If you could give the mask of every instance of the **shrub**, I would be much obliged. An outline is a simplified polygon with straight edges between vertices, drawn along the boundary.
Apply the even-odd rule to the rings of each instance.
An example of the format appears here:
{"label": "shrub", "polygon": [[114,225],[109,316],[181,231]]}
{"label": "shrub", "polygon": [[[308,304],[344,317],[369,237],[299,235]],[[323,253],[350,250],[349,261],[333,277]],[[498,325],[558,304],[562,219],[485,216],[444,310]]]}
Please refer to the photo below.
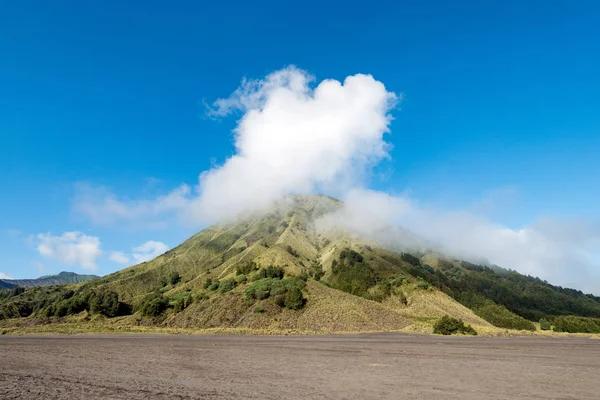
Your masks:
{"label": "shrub", "polygon": [[473,335],[477,335],[477,333],[470,325],[466,324],[461,320],[446,315],[441,318],[434,324],[434,328],[433,333],[436,334],[447,335],[458,334]]}
{"label": "shrub", "polygon": [[119,314],[119,310],[120,306],[118,299],[118,294],[114,292],[108,291],[100,291],[100,292],[92,294],[90,298],[89,303],[90,312],[94,314],[99,314],[103,315],[107,317],[115,317]]}
{"label": "shrub", "polygon": [[320,262],[316,260],[312,260],[310,268],[309,271],[309,275],[311,276],[317,281],[321,280],[321,279],[324,275],[323,267],[322,266]]}
{"label": "shrub", "polygon": [[419,258],[416,257],[411,254],[407,253],[401,253],[401,259],[406,262],[414,266],[420,265],[420,261]]}
{"label": "shrub", "polygon": [[265,311],[263,307],[259,305],[257,305],[254,309],[254,313],[264,313],[264,311]]}
{"label": "shrub", "polygon": [[282,308],[285,307],[286,296],[285,294],[282,294],[274,296],[273,301],[274,299],[275,304]]}
{"label": "shrub", "polygon": [[302,308],[304,304],[304,298],[301,290],[297,287],[291,287],[286,293],[285,297],[285,301],[284,303],[286,308],[294,310],[298,310]]}
{"label": "shrub", "polygon": [[176,300],[174,304],[173,305],[174,310],[176,313],[180,312],[184,310],[191,305],[194,301],[194,300],[193,296],[189,293],[188,294]]}
{"label": "shrub", "polygon": [[234,279],[236,283],[236,284],[240,284],[246,282],[247,280],[247,279],[246,275],[236,275]]}
{"label": "shrub", "polygon": [[362,263],[363,259],[362,255],[353,250],[349,249],[345,249],[340,252],[339,258],[340,262],[346,262],[350,264],[358,263]]}
{"label": "shrub", "polygon": [[257,267],[255,263],[254,262],[250,262],[248,263],[236,266],[236,275],[246,275],[251,273],[257,269]]}
{"label": "shrub", "polygon": [[591,318],[575,316],[560,316],[555,318],[554,323],[554,330],[559,332],[580,333],[600,333],[600,319],[596,318]]}
{"label": "shrub", "polygon": [[176,271],[174,271],[170,276],[169,281],[171,285],[175,285],[180,282],[181,278],[180,274]]}
{"label": "shrub", "polygon": [[233,279],[226,279],[228,280],[221,281],[219,284],[219,290],[223,293],[230,291],[235,288],[236,284],[235,280]]}
{"label": "shrub", "polygon": [[211,278],[208,278],[204,283],[203,288],[205,289],[209,289],[213,283]]}
{"label": "shrub", "polygon": [[289,244],[287,247],[287,252],[297,258],[299,257],[299,255]]}
{"label": "shrub", "polygon": [[217,280],[217,282],[211,283],[211,284],[208,289],[211,291],[217,291],[215,290],[219,289],[220,284]]}
{"label": "shrub", "polygon": [[257,300],[263,300],[272,297],[275,303],[281,307],[286,307],[292,309],[297,309],[302,308],[304,301],[302,294],[302,290],[305,286],[305,282],[298,278],[291,278],[282,280],[271,278],[266,278],[252,283],[245,291],[244,295],[244,299],[247,303],[251,303]]}
{"label": "shrub", "polygon": [[284,276],[284,269],[280,267],[276,267],[271,265],[272,266],[267,267],[265,271],[266,277],[269,278],[282,279]]}
{"label": "shrub", "polygon": [[363,257],[356,252],[346,249],[341,252],[339,258],[339,262],[332,265],[331,287],[359,296],[370,298],[368,289],[376,284],[379,278],[372,268],[367,264],[363,262]]}
{"label": "shrub", "polygon": [[167,308],[168,304],[167,300],[161,297],[158,297],[142,304],[140,311],[143,316],[148,317],[157,317],[161,315]]}
{"label": "shrub", "polygon": [[544,318],[543,318],[539,320],[540,325],[540,329],[543,330],[550,330],[551,328],[551,326],[548,320]]}
{"label": "shrub", "polygon": [[535,331],[535,325],[530,321],[511,312],[505,307],[487,300],[485,305],[473,309],[474,313],[497,327],[511,329]]}

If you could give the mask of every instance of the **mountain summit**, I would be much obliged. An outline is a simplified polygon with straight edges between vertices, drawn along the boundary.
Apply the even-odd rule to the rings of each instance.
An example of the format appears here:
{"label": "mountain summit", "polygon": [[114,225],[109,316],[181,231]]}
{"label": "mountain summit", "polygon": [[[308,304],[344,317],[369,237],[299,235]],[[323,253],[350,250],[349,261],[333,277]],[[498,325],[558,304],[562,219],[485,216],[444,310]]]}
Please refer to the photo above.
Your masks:
{"label": "mountain summit", "polygon": [[57,318],[84,313],[106,315],[105,327],[117,325],[121,327],[146,325],[200,329],[219,328],[280,332],[286,330],[320,332],[403,330],[431,332],[434,322],[446,315],[460,319],[482,332],[498,328],[536,330],[533,320],[548,319],[560,324],[561,318],[578,318],[586,324],[600,316],[600,298],[573,290],[553,286],[536,278],[523,276],[513,271],[451,259],[423,249],[401,252],[370,242],[333,226],[319,230],[322,217],[341,209],[344,203],[331,197],[310,195],[287,197],[261,216],[209,227],[159,257],[98,279],[65,287],[57,291],[40,288],[5,294],[0,302],[0,318],[8,319],[2,323],[10,326],[13,317],[25,317],[44,324]]}

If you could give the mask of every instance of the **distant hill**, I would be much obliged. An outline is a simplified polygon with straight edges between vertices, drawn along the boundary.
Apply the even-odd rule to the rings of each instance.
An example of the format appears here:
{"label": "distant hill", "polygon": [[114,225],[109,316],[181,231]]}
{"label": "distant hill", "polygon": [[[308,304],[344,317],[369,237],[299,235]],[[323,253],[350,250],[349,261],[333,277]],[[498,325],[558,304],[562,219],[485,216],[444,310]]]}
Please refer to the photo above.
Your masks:
{"label": "distant hill", "polygon": [[30,279],[14,280],[4,279],[0,280],[0,288],[5,289],[9,289],[17,286],[25,288],[40,287],[70,284],[83,282],[99,278],[97,275],[83,275],[71,272],[61,272],[56,275],[43,276],[36,279]]}
{"label": "distant hill", "polygon": [[319,231],[314,223],[321,217],[340,208],[343,203],[329,196],[293,196],[285,204],[258,218],[212,226],[196,234],[177,247],[154,259],[103,277],[76,285],[50,289],[37,287],[24,290],[0,291],[0,323],[0,327],[9,327],[16,323],[12,318],[28,318],[28,326],[38,324],[48,327],[50,322],[83,313],[104,315],[103,324],[118,324],[119,331],[129,327],[148,326],[205,329],[209,328],[250,330],[324,332],[411,330],[431,332],[435,321],[445,315],[461,319],[481,331],[499,328],[505,329],[536,330],[534,323],[543,318],[553,324],[591,330],[600,314],[600,298],[574,290],[553,286],[538,279],[500,268],[472,264],[426,251],[406,253],[381,246],[347,234],[338,229]]}

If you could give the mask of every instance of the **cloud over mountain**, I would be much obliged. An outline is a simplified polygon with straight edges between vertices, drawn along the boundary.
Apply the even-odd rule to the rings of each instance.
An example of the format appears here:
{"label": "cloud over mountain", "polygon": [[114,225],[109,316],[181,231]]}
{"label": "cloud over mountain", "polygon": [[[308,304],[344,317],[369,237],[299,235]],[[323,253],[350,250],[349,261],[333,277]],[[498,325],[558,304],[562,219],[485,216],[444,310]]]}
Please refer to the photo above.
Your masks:
{"label": "cloud over mountain", "polygon": [[[292,66],[273,72],[262,79],[246,80],[228,97],[216,100],[209,109],[209,115],[218,118],[232,114],[240,115],[234,133],[235,153],[221,164],[201,173],[197,186],[182,185],[165,195],[152,199],[125,199],[107,192],[82,191],[76,199],[74,208],[96,222],[111,221],[149,221],[156,224],[176,216],[181,221],[194,222],[200,226],[234,218],[249,210],[260,210],[286,194],[320,192],[347,200],[345,208],[322,221],[391,245],[415,246],[424,243],[433,248],[459,257],[478,260],[485,259],[492,263],[544,278],[557,283],[600,292],[600,263],[600,229],[592,223],[543,219],[535,223],[513,228],[492,220],[485,213],[485,204],[476,209],[452,209],[429,206],[407,195],[395,196],[365,188],[364,182],[374,166],[391,155],[385,136],[390,133],[391,111],[400,98],[370,75],[359,74],[346,77],[343,81],[326,79],[319,82],[305,71]],[[143,254],[154,254],[157,250],[140,251],[135,260],[147,259]],[[399,136],[412,132],[393,132]],[[398,228],[391,234],[390,227]]]}

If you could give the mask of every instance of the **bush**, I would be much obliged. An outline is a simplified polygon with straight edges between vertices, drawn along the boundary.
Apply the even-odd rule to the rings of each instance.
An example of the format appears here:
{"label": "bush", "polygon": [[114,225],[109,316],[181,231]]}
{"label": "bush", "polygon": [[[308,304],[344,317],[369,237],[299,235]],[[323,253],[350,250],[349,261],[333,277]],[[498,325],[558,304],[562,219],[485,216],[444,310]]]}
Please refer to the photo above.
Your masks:
{"label": "bush", "polygon": [[540,329],[543,330],[551,330],[551,326],[549,322],[549,321],[544,318],[543,318],[539,320],[540,325]]}
{"label": "bush", "polygon": [[304,298],[301,290],[297,287],[292,287],[286,292],[285,299],[284,303],[286,308],[294,310],[298,310],[302,308],[304,304]]}
{"label": "bush", "polygon": [[99,314],[103,315],[107,317],[115,317],[119,314],[119,310],[120,306],[118,299],[118,294],[114,292],[106,291],[102,291],[97,293],[92,294],[89,303],[90,312],[94,314]]}
{"label": "bush", "polygon": [[401,253],[401,259],[406,262],[414,266],[420,265],[420,261],[419,258],[416,257],[411,254],[407,253]]}
{"label": "bush", "polygon": [[285,307],[286,297],[286,295],[285,294],[282,294],[274,296],[273,301],[274,299],[275,304],[282,308]]}
{"label": "bush", "polygon": [[574,316],[560,316],[555,318],[554,323],[554,330],[559,332],[580,333],[600,333],[600,319]]}
{"label": "bush", "polygon": [[208,278],[204,283],[203,288],[205,289],[209,289],[213,283],[211,278]]}
{"label": "bush", "polygon": [[461,320],[446,315],[441,318],[434,324],[433,334],[449,335],[458,334],[473,335],[477,335],[477,333],[470,325],[466,324]]}
{"label": "bush", "polygon": [[217,282],[211,283],[211,284],[208,289],[211,291],[217,291],[215,290],[219,289],[220,284],[217,280]]}
{"label": "bush", "polygon": [[505,307],[487,300],[485,305],[473,309],[474,313],[497,327],[511,329],[535,331],[535,325],[530,321],[511,312]]}
{"label": "bush", "polygon": [[158,297],[142,304],[140,311],[143,316],[148,317],[157,317],[161,315],[167,308],[168,304],[167,300],[161,297]]}
{"label": "bush", "polygon": [[340,252],[339,262],[332,265],[331,287],[344,291],[348,293],[367,298],[371,298],[367,290],[378,282],[379,278],[372,268],[367,264],[363,262],[363,257],[356,252],[347,249]]}
{"label": "bush", "polygon": [[254,308],[254,313],[264,313],[265,310],[264,309],[262,306],[259,305]]}
{"label": "bush", "polygon": [[287,252],[297,258],[299,257],[299,255],[289,244],[287,247]]}
{"label": "bush", "polygon": [[171,285],[175,285],[180,282],[181,278],[180,274],[176,271],[174,271],[170,276],[170,277],[169,281]]}
{"label": "bush", "polygon": [[236,266],[236,275],[246,275],[251,273],[257,269],[257,267],[255,263],[254,262],[250,262],[245,264]]}
{"label": "bush", "polygon": [[184,310],[188,307],[194,302],[194,297],[190,294],[192,293],[188,293],[182,297],[178,299],[174,302],[173,307],[175,312],[178,313]]}
{"label": "bush", "polygon": [[304,299],[302,295],[302,290],[305,286],[305,282],[298,278],[291,278],[282,280],[270,278],[267,278],[254,282],[245,290],[244,299],[247,303],[251,303],[257,300],[263,300],[272,297],[275,303],[281,307],[286,307],[292,309],[300,309],[304,304]]}
{"label": "bush", "polygon": [[284,269],[280,267],[276,267],[271,265],[272,266],[267,267],[265,271],[266,277],[269,278],[282,279],[284,276]]}
{"label": "bush", "polygon": [[226,279],[228,280],[221,281],[219,284],[219,290],[223,293],[230,291],[235,288],[236,284],[235,280],[233,279]]}
{"label": "bush", "polygon": [[316,260],[312,260],[310,268],[309,271],[309,275],[311,276],[317,281],[321,280],[321,279],[324,275],[323,267],[322,266],[320,262]]}

